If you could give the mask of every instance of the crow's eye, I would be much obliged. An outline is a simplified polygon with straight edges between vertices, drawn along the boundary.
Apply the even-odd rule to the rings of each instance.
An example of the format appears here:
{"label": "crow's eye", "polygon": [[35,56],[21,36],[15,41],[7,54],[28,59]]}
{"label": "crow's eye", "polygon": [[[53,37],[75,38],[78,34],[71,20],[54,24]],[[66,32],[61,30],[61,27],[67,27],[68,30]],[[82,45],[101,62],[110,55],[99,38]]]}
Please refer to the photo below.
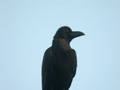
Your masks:
{"label": "crow's eye", "polygon": [[68,33],[71,31],[67,30],[65,31]]}

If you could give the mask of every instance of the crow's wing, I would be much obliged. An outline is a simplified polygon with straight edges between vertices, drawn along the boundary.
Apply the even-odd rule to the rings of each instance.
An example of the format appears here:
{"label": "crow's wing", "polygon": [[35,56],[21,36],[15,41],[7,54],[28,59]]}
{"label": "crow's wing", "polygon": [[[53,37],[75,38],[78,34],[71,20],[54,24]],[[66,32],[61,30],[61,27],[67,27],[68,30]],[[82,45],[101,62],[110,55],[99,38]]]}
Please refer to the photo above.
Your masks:
{"label": "crow's wing", "polygon": [[45,53],[44,56],[42,66],[42,90],[51,90],[51,78],[52,72],[51,67],[52,63],[51,65],[52,56],[52,52],[51,48],[48,48]]}

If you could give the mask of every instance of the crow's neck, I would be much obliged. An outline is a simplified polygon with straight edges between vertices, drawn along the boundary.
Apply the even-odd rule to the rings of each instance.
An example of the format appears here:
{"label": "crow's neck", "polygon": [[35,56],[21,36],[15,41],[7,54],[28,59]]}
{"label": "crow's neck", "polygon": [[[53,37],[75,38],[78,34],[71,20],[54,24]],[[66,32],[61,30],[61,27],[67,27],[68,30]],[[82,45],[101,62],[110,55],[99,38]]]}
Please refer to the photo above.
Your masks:
{"label": "crow's neck", "polygon": [[60,51],[58,52],[62,51],[60,52],[64,51],[63,52],[70,50],[71,48],[69,44],[69,42],[64,39],[54,39],[52,45],[53,50],[56,51]]}

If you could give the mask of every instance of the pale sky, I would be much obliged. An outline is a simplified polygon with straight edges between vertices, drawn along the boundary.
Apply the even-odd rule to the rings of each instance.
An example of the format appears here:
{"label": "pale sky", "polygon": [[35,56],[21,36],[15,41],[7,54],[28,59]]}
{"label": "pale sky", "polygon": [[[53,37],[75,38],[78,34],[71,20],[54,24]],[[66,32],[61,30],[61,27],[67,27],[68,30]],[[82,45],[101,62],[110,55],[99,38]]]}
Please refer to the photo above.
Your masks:
{"label": "pale sky", "polygon": [[46,49],[51,46],[54,34],[55,34],[58,28],[65,25],[70,27],[74,31],[81,31],[85,33],[85,36],[74,39],[71,43],[71,47],[76,50],[78,63],[77,72],[75,77],[69,90],[120,90],[120,0],[1,0],[0,3],[0,73],[0,90],[41,90],[41,68],[43,56]]}

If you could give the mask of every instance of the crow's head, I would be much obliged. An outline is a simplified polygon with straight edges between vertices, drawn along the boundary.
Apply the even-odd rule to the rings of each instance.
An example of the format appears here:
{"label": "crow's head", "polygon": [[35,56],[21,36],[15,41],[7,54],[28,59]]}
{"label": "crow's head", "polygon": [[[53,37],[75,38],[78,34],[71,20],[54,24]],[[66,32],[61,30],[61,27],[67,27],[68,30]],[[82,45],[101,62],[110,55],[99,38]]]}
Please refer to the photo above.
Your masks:
{"label": "crow's head", "polygon": [[64,39],[69,42],[74,38],[78,37],[79,36],[86,35],[82,32],[78,31],[72,31],[71,28],[70,28],[67,26],[62,26],[64,27],[60,27],[56,33],[54,37],[54,39]]}

